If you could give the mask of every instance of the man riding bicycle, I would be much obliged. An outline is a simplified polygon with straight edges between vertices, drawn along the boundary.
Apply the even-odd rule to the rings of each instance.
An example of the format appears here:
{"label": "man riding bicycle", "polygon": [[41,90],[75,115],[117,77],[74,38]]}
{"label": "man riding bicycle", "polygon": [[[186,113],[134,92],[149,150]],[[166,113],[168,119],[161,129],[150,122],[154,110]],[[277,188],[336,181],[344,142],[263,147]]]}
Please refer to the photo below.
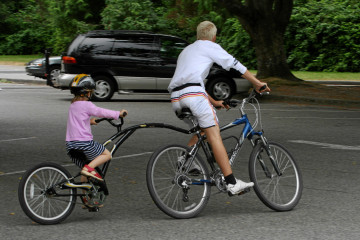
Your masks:
{"label": "man riding bicycle", "polygon": [[[168,89],[171,94],[172,107],[175,112],[179,112],[183,108],[189,108],[207,137],[207,141],[210,143],[215,159],[219,166],[225,178],[228,192],[232,195],[240,194],[244,189],[254,186],[252,182],[247,183],[235,178],[233,175],[226,150],[224,146],[220,135],[219,124],[214,107],[221,108],[225,108],[223,101],[217,101],[207,94],[204,85],[204,80],[208,74],[214,62],[227,70],[233,68],[241,73],[243,77],[252,83],[257,91],[266,84],[260,81],[253,75],[241,63],[228,53],[219,45],[215,43],[217,30],[215,25],[211,22],[205,21],[199,24],[197,28],[197,40],[185,48],[180,54],[177,61],[177,66],[173,77],[169,85]],[[187,145],[191,146],[195,144],[197,138],[195,135]],[[263,91],[271,91],[267,86]]]}

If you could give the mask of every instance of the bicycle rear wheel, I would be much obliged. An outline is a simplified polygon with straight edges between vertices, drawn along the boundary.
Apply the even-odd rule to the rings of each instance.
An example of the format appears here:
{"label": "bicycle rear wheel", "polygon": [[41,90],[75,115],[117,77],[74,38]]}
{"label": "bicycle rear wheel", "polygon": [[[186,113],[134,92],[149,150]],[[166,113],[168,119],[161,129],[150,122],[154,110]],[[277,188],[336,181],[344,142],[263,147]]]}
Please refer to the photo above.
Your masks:
{"label": "bicycle rear wheel", "polygon": [[274,159],[278,166],[282,175],[278,176],[265,149],[265,147],[262,143],[255,146],[251,154],[249,162],[249,170],[250,178],[254,183],[254,189],[257,195],[264,204],[275,211],[288,211],[293,209],[298,203],[301,197],[303,186],[301,173],[297,163],[286,148],[279,144],[270,142],[269,145],[271,154],[273,155]]}
{"label": "bicycle rear wheel", "polygon": [[66,219],[70,215],[74,208],[76,201],[76,189],[61,189],[62,184],[57,184],[63,182],[72,177],[70,173],[63,167],[54,163],[41,163],[28,170],[23,176],[19,184],[18,192],[18,196],[21,207],[27,216],[37,223],[44,224],[56,224]]}
{"label": "bicycle rear wheel", "polygon": [[182,161],[189,151],[189,148],[179,145],[170,145],[163,147],[154,152],[149,161],[147,168],[147,187],[152,198],[158,208],[168,215],[174,218],[191,218],[197,216],[205,207],[209,199],[211,190],[210,189],[208,169],[207,168],[200,156],[195,156],[193,164],[188,168],[190,169],[189,173],[185,173],[183,169],[186,169],[187,163]]}

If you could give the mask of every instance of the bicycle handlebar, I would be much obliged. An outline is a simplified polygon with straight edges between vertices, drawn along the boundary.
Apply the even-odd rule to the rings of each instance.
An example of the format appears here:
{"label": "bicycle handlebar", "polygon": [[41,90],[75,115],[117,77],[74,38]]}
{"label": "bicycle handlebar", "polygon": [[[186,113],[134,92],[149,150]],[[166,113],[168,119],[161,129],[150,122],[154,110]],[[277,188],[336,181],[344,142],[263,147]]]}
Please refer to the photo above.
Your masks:
{"label": "bicycle handlebar", "polygon": [[[226,105],[230,107],[230,108],[234,108],[238,106],[237,105],[241,103],[242,104],[241,108],[243,108],[244,104],[248,102],[252,99],[265,94],[269,95],[269,92],[262,92],[264,93],[258,92],[254,89],[253,89],[247,98],[242,99],[244,100],[231,99],[227,99],[223,101],[223,105]],[[266,84],[259,89],[259,91],[261,91],[267,88],[266,87]]]}
{"label": "bicycle handlebar", "polygon": [[[123,117],[119,117],[120,121],[120,123],[116,123],[112,121],[115,119],[109,118],[100,118],[95,120],[96,123],[99,123],[103,121],[108,121],[110,124],[118,129],[118,131],[121,131],[121,128],[124,123]],[[124,117],[128,114],[124,113],[123,115]]]}

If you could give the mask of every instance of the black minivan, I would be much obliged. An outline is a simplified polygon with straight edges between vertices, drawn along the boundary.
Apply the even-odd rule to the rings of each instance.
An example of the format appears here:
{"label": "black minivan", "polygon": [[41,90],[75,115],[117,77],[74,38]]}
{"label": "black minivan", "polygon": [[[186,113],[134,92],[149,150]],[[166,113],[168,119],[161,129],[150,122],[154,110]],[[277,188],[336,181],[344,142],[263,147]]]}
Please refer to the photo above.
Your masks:
{"label": "black minivan", "polygon": [[[109,30],[96,30],[77,36],[69,46],[66,53],[62,55],[62,64],[61,73],[56,82],[57,87],[64,89],[69,88],[69,84],[75,75],[82,73],[90,74],[96,83],[96,90],[93,96],[94,100],[101,101],[109,100],[113,95],[115,91],[152,91],[150,92],[160,91],[165,92],[175,71],[177,58],[179,54],[189,43],[184,40],[174,36],[159,34],[143,31]],[[219,100],[229,98],[237,92],[246,92],[251,87],[247,80],[241,78],[239,73],[235,71],[227,71],[218,66],[213,66],[206,81],[206,90],[212,97]]]}

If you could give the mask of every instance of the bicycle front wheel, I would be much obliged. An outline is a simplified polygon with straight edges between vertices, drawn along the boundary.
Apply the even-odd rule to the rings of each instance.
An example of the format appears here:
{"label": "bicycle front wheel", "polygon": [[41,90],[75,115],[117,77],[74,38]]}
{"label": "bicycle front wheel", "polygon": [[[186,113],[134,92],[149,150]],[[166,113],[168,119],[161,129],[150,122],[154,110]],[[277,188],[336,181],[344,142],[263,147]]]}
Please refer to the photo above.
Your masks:
{"label": "bicycle front wheel", "polygon": [[269,145],[271,153],[281,173],[280,177],[276,172],[263,143],[256,145],[251,154],[249,162],[249,170],[250,178],[254,183],[254,190],[261,201],[270,208],[276,211],[288,211],[293,209],[298,203],[301,197],[303,186],[301,173],[297,163],[285,147],[279,144],[270,142]]}
{"label": "bicycle front wheel", "polygon": [[205,208],[210,196],[210,187],[208,169],[198,154],[194,159],[194,161],[190,167],[187,167],[189,163],[185,159],[189,150],[188,148],[180,145],[168,145],[157,150],[150,158],[147,168],[147,187],[152,198],[158,208],[168,215],[174,218],[191,218],[196,216]]}
{"label": "bicycle front wheel", "polygon": [[54,163],[41,163],[28,170],[24,175],[19,183],[18,194],[20,205],[27,216],[34,221],[41,224],[56,224],[66,219],[70,215],[74,208],[76,201],[76,189],[62,189],[61,186],[67,179],[71,178],[71,174],[63,167]]}

